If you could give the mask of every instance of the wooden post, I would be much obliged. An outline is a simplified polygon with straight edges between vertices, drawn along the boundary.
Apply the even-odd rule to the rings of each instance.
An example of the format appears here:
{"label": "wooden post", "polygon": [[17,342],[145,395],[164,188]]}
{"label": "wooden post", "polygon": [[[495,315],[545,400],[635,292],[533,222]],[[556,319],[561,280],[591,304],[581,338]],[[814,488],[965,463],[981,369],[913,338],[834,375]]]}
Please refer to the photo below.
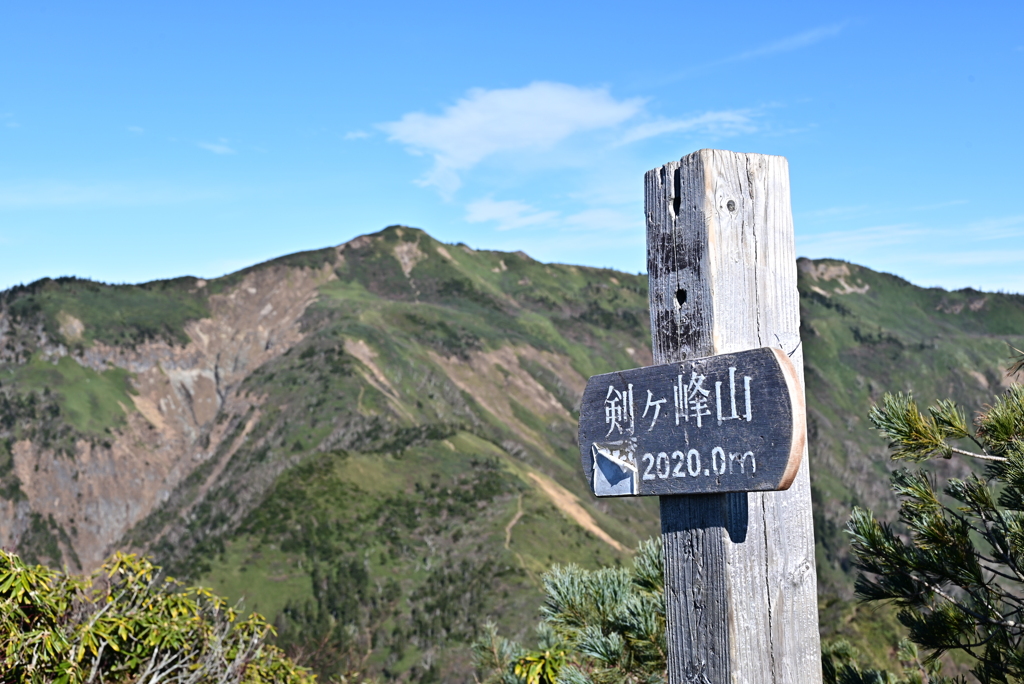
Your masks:
{"label": "wooden post", "polygon": [[[803,384],[802,351],[799,334],[799,302],[787,163],[782,157],[703,149],[645,174],[652,339],[656,365],[768,346],[781,348],[789,355]],[[808,463],[805,454],[793,485],[786,491],[661,497],[669,650],[669,684],[821,684],[814,546]]]}

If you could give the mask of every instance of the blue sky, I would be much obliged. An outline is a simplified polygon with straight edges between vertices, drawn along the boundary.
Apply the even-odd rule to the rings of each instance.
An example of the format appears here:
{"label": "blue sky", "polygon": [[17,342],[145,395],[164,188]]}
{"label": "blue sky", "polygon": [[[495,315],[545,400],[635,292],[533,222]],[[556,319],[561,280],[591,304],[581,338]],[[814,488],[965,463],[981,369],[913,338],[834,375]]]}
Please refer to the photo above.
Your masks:
{"label": "blue sky", "polygon": [[799,254],[841,258],[904,276],[916,284],[1024,292],[1024,112],[1024,3],[704,3],[544,2],[492,3],[26,2],[9,0],[0,23],[0,289],[46,276],[75,275],[111,282],[135,282],[188,274],[211,277],[281,254],[336,244],[394,223],[419,226],[443,241],[526,252],[540,259],[644,271],[643,172],[702,147],[785,155],[789,160]]}

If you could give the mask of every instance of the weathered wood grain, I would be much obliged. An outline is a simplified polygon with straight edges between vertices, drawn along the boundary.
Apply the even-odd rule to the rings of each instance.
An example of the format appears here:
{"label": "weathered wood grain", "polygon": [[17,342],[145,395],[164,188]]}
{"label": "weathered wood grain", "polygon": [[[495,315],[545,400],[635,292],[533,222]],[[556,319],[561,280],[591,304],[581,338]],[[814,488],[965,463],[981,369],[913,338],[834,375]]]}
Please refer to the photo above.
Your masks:
{"label": "weathered wood grain", "polygon": [[805,406],[796,371],[786,354],[777,348],[766,348],[591,376],[581,400],[578,440],[584,472],[595,496],[642,496],[779,490],[788,488],[795,477],[805,443]]}
{"label": "weathered wood grain", "polygon": [[[676,504],[667,508],[663,506],[661,519],[666,569],[671,568],[672,581],[666,581],[666,615],[670,630],[670,642],[668,655],[670,683],[712,684],[729,681],[729,623],[722,618],[728,613],[728,583],[719,580],[727,576],[725,541],[719,522],[726,516],[726,494],[672,496]],[[698,645],[697,648],[674,648],[672,642]]]}
{"label": "weathered wood grain", "polygon": [[[787,163],[785,158],[703,149],[646,174],[645,183],[652,336],[655,363],[660,364],[766,346],[781,348],[791,357],[802,387],[802,352],[799,339],[799,309]],[[666,560],[670,653],[669,666],[670,682],[818,684],[821,680],[813,538],[808,465],[805,455],[790,489],[784,492],[706,495],[720,502],[690,502],[686,496],[661,497]],[[729,627],[725,632],[710,630],[701,639],[686,626],[708,620],[706,611],[721,602],[698,602],[686,593],[688,584],[697,582],[705,596],[726,596],[729,609],[718,618]],[[696,545],[711,550],[710,537],[721,538],[724,560],[677,564],[672,559],[685,558]],[[709,572],[723,566],[726,572]]]}

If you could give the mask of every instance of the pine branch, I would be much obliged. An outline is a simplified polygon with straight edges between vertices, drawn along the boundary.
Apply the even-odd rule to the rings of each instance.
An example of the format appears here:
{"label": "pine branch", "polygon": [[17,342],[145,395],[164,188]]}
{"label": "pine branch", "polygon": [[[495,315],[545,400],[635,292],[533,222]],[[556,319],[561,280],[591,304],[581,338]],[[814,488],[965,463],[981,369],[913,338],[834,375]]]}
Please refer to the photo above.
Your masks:
{"label": "pine branch", "polygon": [[[975,507],[975,511],[980,519],[987,524],[983,527],[978,527],[965,518],[954,513],[951,514],[960,519],[974,532],[986,540],[991,548],[997,552],[997,556],[989,556],[976,549],[974,553],[980,567],[996,575],[1015,582],[1024,582],[1024,577],[1006,551],[1002,549],[1002,544],[993,539],[993,535],[990,525],[999,525],[1001,529],[1003,525],[1003,520],[988,519],[985,515],[985,510]],[[984,563],[1004,565],[1010,568],[1012,575],[995,569]],[[1000,590],[1007,595],[1016,598],[1013,594],[1001,587]],[[1006,532],[1003,528],[1002,533],[1005,539]]]}
{"label": "pine branch", "polygon": [[[981,564],[979,563],[983,569],[993,574],[1006,579],[1017,582],[1022,581],[1019,576],[1006,573],[1000,571],[987,565]],[[1005,595],[1019,602],[1020,598],[1008,592],[1004,589],[1003,591]],[[979,554],[979,559],[997,563],[996,559],[987,559]]]}
{"label": "pine branch", "polygon": [[1014,375],[1024,370],[1024,351],[1016,348],[1010,345],[1011,350],[1015,353],[1019,355],[1019,358],[1010,365],[1007,370],[1008,374]]}
{"label": "pine branch", "polygon": [[[920,573],[907,575],[912,579],[926,587],[931,591],[944,599],[950,604],[979,622],[989,625],[1004,627],[1014,627],[1016,623],[1006,621],[1002,619],[997,621],[970,608],[945,591],[936,583],[920,576]],[[969,588],[953,582],[960,588],[965,591],[978,602],[983,603],[995,614],[1000,614],[988,602],[978,597]]]}
{"label": "pine branch", "polygon": [[952,452],[978,459],[999,462],[1005,462],[1009,460],[1004,457],[994,456],[972,452],[960,449],[959,448],[947,445],[948,449]]}
{"label": "pine branch", "polygon": [[1000,616],[1000,620],[997,621],[983,616],[967,609],[961,604],[957,603],[957,607],[980,620],[984,621],[990,625],[995,625],[1008,628],[1014,627],[1016,623],[1012,621],[1007,621],[1002,615],[989,601],[984,598],[979,596],[970,588],[957,585],[971,596],[976,601],[983,604],[992,613]]}

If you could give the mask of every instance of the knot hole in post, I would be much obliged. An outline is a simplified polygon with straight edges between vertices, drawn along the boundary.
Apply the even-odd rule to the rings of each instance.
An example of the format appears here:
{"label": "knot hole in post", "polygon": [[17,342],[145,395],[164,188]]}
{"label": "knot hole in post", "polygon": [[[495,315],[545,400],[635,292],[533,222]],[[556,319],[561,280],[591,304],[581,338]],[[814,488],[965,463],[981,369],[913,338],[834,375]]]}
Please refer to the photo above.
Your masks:
{"label": "knot hole in post", "polygon": [[673,176],[672,203],[672,212],[673,218],[678,218],[681,208],[682,194],[682,185],[681,172],[680,168],[675,168]]}
{"label": "knot hole in post", "polygon": [[676,309],[680,308],[686,303],[687,297],[687,293],[685,289],[677,289],[674,300]]}

